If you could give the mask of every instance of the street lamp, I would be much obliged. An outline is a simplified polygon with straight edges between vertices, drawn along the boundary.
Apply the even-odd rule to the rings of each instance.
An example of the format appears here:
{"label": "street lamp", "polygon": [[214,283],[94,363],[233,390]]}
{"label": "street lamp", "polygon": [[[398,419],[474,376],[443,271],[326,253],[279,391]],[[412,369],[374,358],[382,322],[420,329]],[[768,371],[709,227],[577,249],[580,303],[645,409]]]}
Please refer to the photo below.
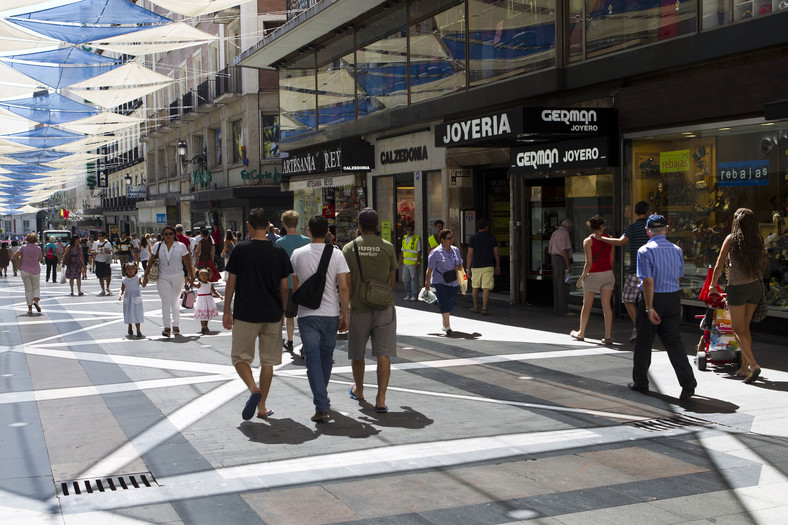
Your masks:
{"label": "street lamp", "polygon": [[132,182],[132,177],[127,173],[124,178],[124,180],[127,186],[130,186]]}
{"label": "street lamp", "polygon": [[204,170],[207,166],[207,150],[204,146],[201,151],[191,159],[187,158],[188,151],[187,144],[181,139],[177,144],[177,149],[182,163],[184,167],[188,164],[192,163],[196,164]]}

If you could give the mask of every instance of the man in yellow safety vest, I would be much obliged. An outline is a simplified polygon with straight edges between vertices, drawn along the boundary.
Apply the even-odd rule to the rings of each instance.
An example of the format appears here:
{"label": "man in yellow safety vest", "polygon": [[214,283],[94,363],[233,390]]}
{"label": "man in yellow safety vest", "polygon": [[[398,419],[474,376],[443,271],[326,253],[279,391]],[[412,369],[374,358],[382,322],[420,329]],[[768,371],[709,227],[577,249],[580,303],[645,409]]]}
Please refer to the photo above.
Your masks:
{"label": "man in yellow safety vest", "polygon": [[403,267],[402,277],[406,294],[404,300],[413,302],[417,301],[419,289],[419,270],[422,254],[422,244],[420,236],[414,234],[415,224],[411,222],[406,225],[406,235],[403,237],[399,262]]}
{"label": "man in yellow safety vest", "polygon": [[441,244],[439,238],[440,231],[444,229],[444,223],[441,219],[434,220],[434,227],[435,231],[434,235],[432,235],[428,238],[430,250],[431,251]]}

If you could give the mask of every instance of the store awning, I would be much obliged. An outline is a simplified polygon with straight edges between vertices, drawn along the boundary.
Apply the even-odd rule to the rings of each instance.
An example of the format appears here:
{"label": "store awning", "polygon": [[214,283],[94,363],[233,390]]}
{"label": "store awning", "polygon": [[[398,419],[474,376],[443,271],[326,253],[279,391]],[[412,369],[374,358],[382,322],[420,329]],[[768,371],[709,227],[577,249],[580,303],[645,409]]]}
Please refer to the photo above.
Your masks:
{"label": "store awning", "polygon": [[335,0],[320,2],[286,23],[239,56],[235,65],[246,67],[262,69],[273,68],[274,64],[291,54],[306,46],[310,45],[315,39],[315,35],[325,35],[330,34],[346,25],[359,16],[384,4],[388,0]]}
{"label": "store awning", "polygon": [[294,176],[287,182],[281,184],[283,191],[293,191],[307,189],[331,188],[354,185],[356,179],[355,174],[342,172],[331,173],[316,175],[306,175]]}

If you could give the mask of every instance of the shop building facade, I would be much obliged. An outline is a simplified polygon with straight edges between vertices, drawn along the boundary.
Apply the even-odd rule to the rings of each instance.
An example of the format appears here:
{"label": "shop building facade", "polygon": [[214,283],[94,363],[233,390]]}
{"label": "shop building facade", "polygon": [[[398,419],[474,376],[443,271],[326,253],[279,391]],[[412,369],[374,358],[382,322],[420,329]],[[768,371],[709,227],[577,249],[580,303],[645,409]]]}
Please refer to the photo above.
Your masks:
{"label": "shop building facade", "polygon": [[[491,221],[509,272],[495,288],[507,290],[513,302],[540,302],[549,271],[544,254],[548,232],[567,216],[576,222],[573,237],[575,274],[583,264],[582,239],[587,235],[586,220],[594,214],[604,215],[610,234],[619,235],[634,218],[633,205],[642,199],[669,218],[673,240],[684,248],[686,272],[681,284],[686,306],[699,306],[696,293],[738,206],[751,207],[757,214],[770,259],[765,273],[772,317],[788,316],[785,238],[788,171],[785,158],[788,118],[784,105],[788,39],[784,29],[788,16],[779,3],[764,3],[750,10],[720,2],[677,2],[669,8],[644,4],[453,0],[387,2],[343,0],[306,13],[240,55],[241,66],[276,68],[280,75],[280,112],[284,151],[311,148],[352,136],[375,142],[375,154],[418,146],[378,147],[379,138],[431,132],[434,146],[445,151],[443,160],[428,170],[441,169],[441,190],[428,191],[414,183],[414,205],[422,233],[429,234],[430,197],[440,194],[442,219],[453,229],[483,216]],[[371,204],[398,202],[398,168],[385,172],[377,165],[371,176]],[[522,116],[521,126],[488,118],[509,112]],[[618,249],[617,271],[620,284],[629,253]],[[579,119],[583,111],[613,116],[608,120]],[[402,169],[404,191],[410,169]],[[375,183],[379,173],[394,179]]]}

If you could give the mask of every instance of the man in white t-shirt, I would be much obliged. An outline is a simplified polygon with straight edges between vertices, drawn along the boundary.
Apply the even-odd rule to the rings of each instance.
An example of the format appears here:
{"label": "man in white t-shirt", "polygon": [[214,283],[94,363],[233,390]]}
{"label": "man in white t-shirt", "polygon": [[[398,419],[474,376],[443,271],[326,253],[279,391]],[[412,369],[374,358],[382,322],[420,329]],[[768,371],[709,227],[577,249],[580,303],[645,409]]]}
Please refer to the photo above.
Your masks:
{"label": "man in white t-shirt", "polygon": [[309,244],[295,250],[291,256],[293,292],[295,294],[302,283],[317,272],[324,250],[330,250],[330,258],[326,273],[325,285],[319,309],[310,309],[302,305],[298,306],[298,324],[310,387],[312,391],[316,412],[311,420],[315,422],[327,422],[329,418],[329,406],[327,388],[332,370],[333,356],[338,331],[348,331],[348,310],[350,290],[349,278],[350,272],[348,265],[341,251],[325,244],[324,240],[328,230],[328,220],[321,215],[314,215],[308,223]]}
{"label": "man in white t-shirt", "polygon": [[111,270],[110,266],[113,256],[113,245],[106,237],[105,232],[98,232],[98,240],[94,243],[93,248],[95,264],[95,273],[100,282],[102,290],[100,296],[111,295],[110,285],[111,279]]}

